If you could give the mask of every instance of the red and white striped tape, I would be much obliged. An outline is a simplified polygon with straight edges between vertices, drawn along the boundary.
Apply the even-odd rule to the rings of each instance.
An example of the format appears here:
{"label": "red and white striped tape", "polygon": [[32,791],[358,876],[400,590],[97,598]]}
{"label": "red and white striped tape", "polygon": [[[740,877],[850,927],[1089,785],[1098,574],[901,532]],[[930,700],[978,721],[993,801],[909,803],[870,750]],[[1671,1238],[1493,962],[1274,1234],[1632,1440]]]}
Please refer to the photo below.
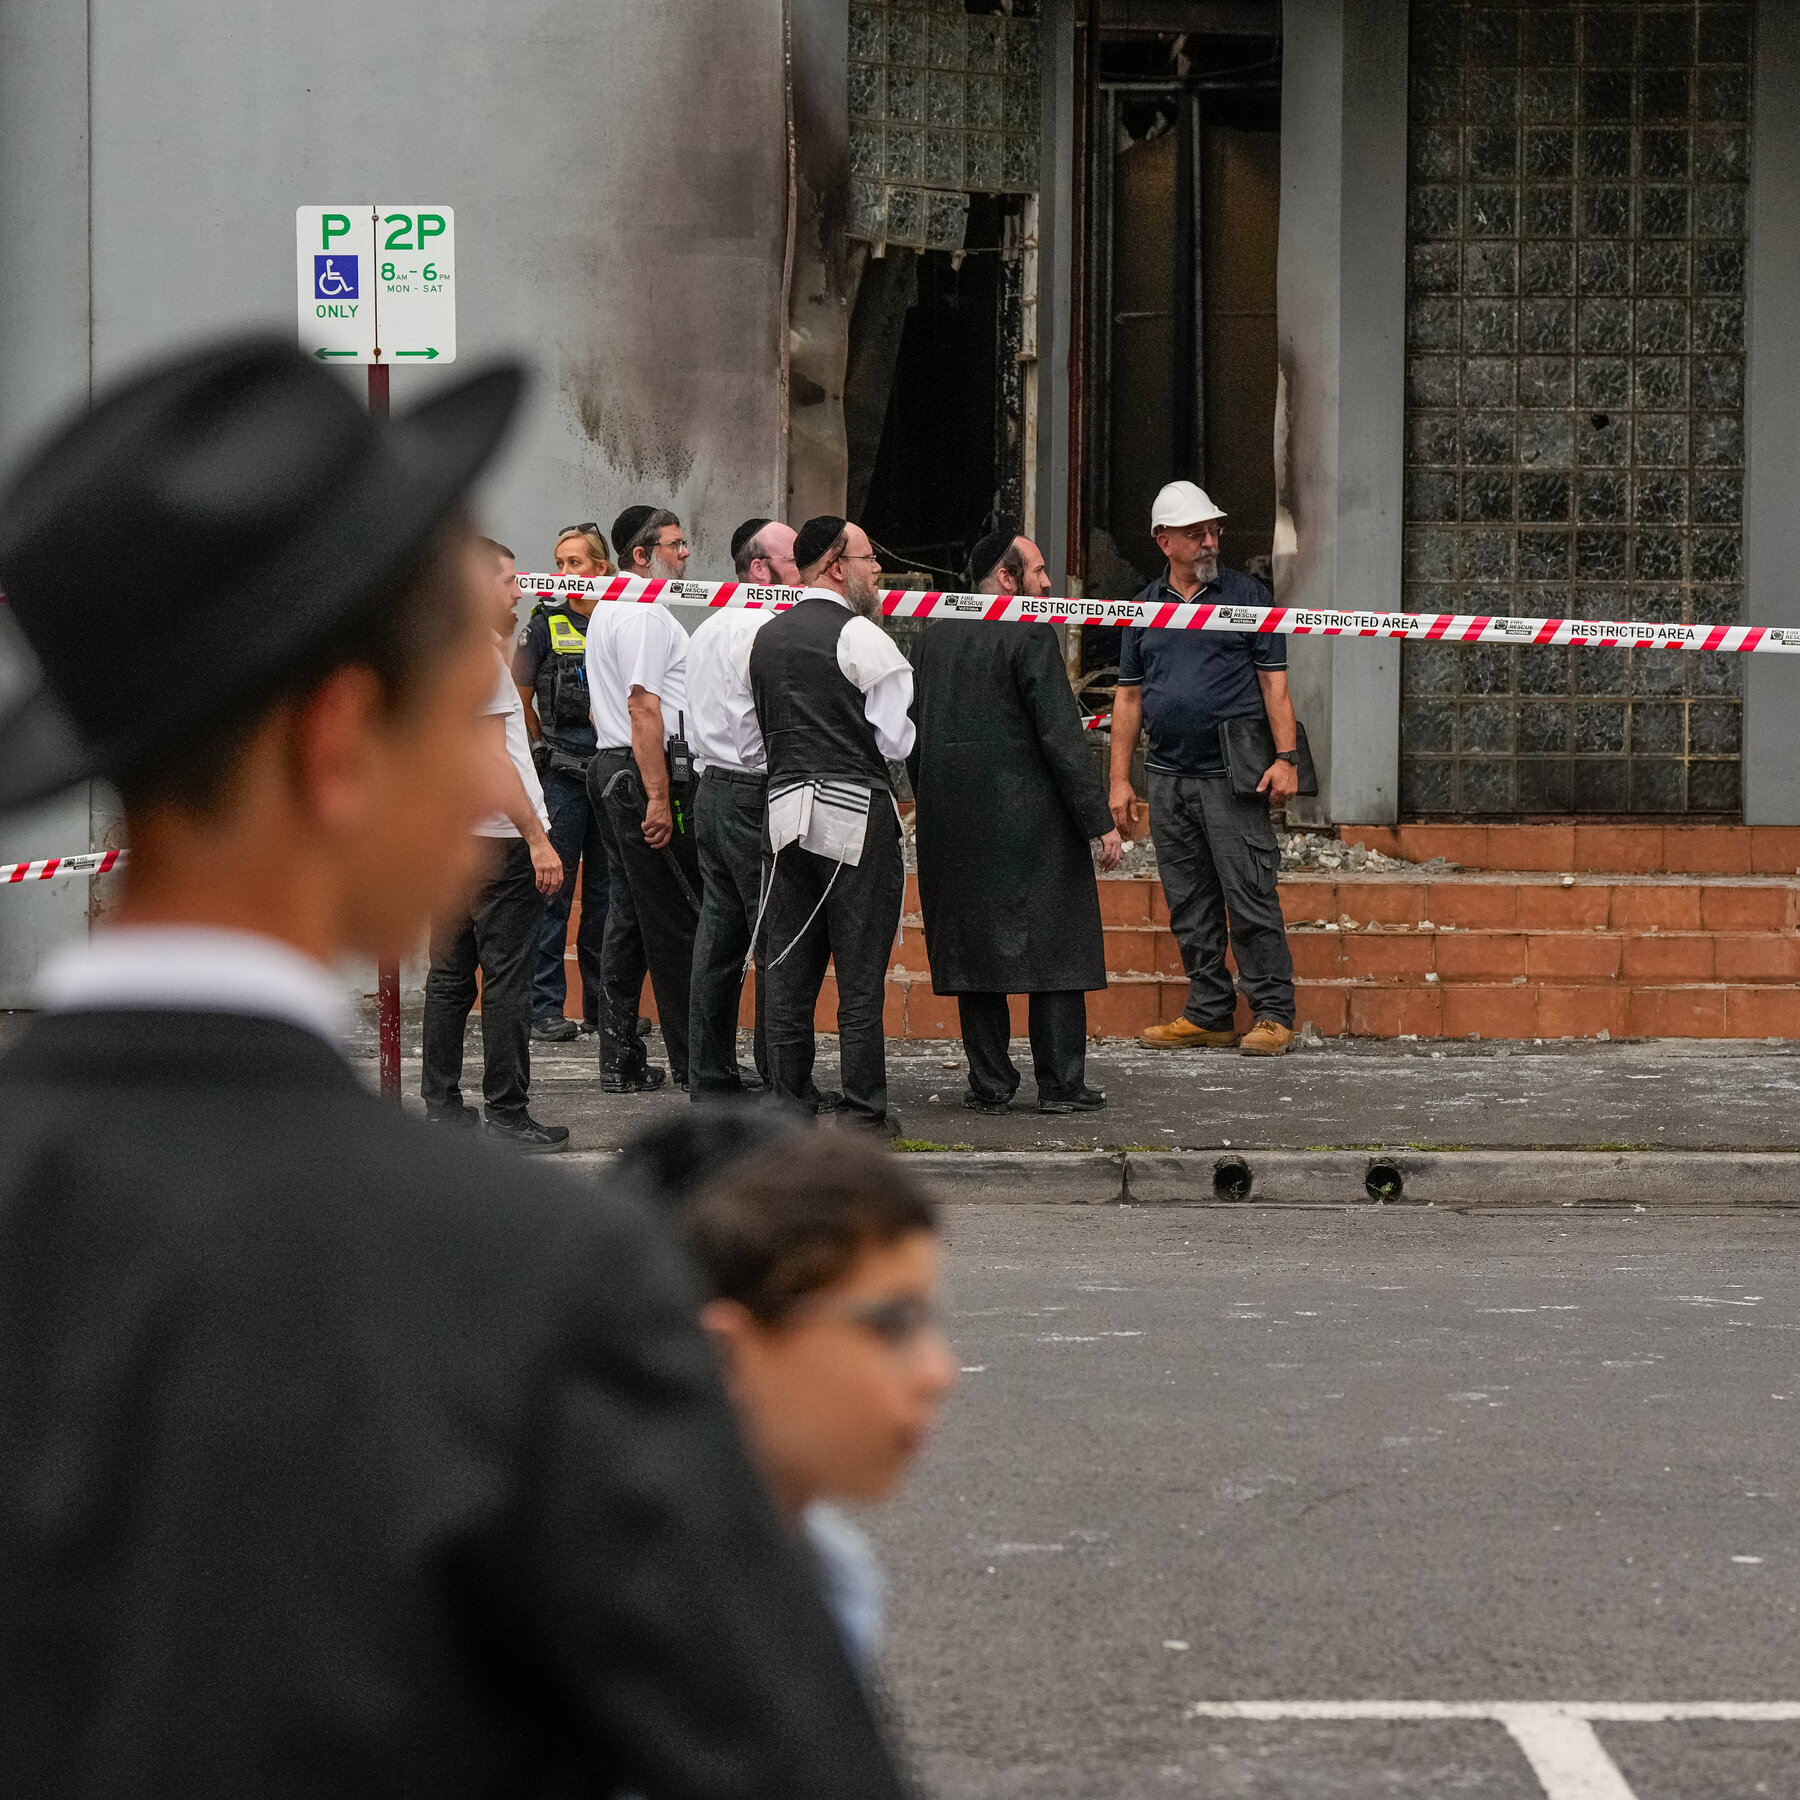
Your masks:
{"label": "red and white striped tape", "polygon": [[124,850],[103,851],[0,865],[0,884],[14,884],[80,874],[94,875],[105,874],[124,862],[128,853]]}
{"label": "red and white striped tape", "polygon": [[[1002,622],[1026,621],[1086,625],[1136,625],[1165,629],[1388,638],[1463,643],[1498,643],[1800,654],[1800,628],[1325,610],[1224,605],[1001,596],[934,591],[886,590],[881,595],[881,611],[893,618],[955,618]],[[591,594],[601,601],[783,610],[792,604],[798,590],[733,582],[720,583],[621,576],[597,579],[521,572],[516,579],[522,594],[551,597],[573,593]]]}

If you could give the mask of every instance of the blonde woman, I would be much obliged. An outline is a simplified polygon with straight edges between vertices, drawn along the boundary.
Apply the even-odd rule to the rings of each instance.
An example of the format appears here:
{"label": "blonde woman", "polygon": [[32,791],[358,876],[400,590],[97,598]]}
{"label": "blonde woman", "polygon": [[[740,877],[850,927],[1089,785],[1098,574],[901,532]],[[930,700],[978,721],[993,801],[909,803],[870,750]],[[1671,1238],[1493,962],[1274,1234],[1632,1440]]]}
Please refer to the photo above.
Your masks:
{"label": "blonde woman", "polygon": [[[608,860],[604,842],[588,800],[584,772],[596,749],[585,667],[586,626],[598,598],[594,594],[574,593],[536,604],[517,640],[512,671],[522,697],[550,818],[549,835],[565,870],[561,887],[546,902],[533,970],[531,1035],[540,1042],[566,1041],[598,1030],[602,939],[608,903]],[[596,522],[566,527],[557,537],[553,559],[558,573],[601,580],[615,573],[607,541]],[[583,901],[575,948],[581,988],[581,1025],[567,1017],[566,943],[569,917],[578,879]]]}

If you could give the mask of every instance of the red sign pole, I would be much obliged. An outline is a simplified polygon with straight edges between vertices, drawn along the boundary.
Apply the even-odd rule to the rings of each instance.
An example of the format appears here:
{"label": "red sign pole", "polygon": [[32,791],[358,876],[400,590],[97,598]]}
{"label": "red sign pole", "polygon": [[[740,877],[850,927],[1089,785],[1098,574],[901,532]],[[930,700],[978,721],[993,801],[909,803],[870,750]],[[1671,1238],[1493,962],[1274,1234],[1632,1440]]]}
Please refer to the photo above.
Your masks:
{"label": "red sign pole", "polygon": [[[401,1092],[401,1013],[398,964],[383,962],[378,969],[378,1013],[381,1095],[399,1105]],[[368,365],[368,404],[371,415],[384,419],[389,416],[389,367],[384,362]]]}

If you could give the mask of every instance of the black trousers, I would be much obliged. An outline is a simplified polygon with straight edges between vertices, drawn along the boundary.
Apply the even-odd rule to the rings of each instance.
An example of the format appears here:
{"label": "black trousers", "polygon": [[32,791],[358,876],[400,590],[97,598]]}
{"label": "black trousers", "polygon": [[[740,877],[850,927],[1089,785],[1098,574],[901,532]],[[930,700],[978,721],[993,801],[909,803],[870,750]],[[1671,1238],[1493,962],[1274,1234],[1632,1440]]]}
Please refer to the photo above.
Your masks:
{"label": "black trousers", "polygon": [[1236,797],[1227,778],[1177,777],[1152,772],[1149,777],[1152,834],[1173,933],[1190,983],[1184,1017],[1201,1028],[1224,1029],[1233,1023],[1237,994],[1225,961],[1228,940],[1237,964],[1239,983],[1250,998],[1255,1019],[1272,1019],[1291,1029],[1295,1020],[1293,965],[1278,893],[1279,848],[1265,799]]}
{"label": "black trousers", "polygon": [[608,857],[596,812],[589,802],[585,781],[573,772],[553,767],[543,781],[550,840],[563,864],[564,876],[559,892],[549,898],[543,912],[533,979],[533,1018],[552,1022],[564,1015],[567,986],[565,958],[567,925],[579,880],[583,905],[576,946],[584,1020],[597,1027],[599,1017],[603,937],[608,906]]}
{"label": "black trousers", "polygon": [[[1086,1011],[1085,992],[1075,990],[1034,992],[1028,996],[1029,1034],[1039,1100],[1064,1101],[1079,1093],[1085,1083]],[[1019,1088],[1020,1076],[1009,1054],[1011,1032],[1008,996],[1002,993],[965,993],[957,996],[963,1044],[969,1061],[970,1090],[978,1099],[993,1103],[1009,1101]]]}
{"label": "black trousers", "polygon": [[691,817],[663,851],[651,848],[642,835],[641,778],[635,785],[635,806],[618,789],[606,800],[606,786],[620,770],[637,771],[629,750],[602,750],[589,767],[589,793],[599,812],[608,855],[609,897],[602,953],[601,1070],[634,1073],[648,1060],[635,1028],[646,972],[651,980],[674,1079],[684,1083],[688,1080],[690,989],[697,915],[675,874],[677,866],[697,899],[701,885]]}
{"label": "black trousers", "polygon": [[[886,971],[903,900],[905,878],[898,823],[886,791],[874,793],[862,857],[857,867],[843,866],[790,844],[774,861],[759,953],[764,965],[768,1019],[766,1051],[772,1086],[778,1095],[807,1104],[814,1095],[815,1011],[828,963],[835,964],[842,1091],[847,1112],[863,1123],[880,1124],[887,1116],[883,1019]],[[805,925],[830,883],[830,894],[810,927]]]}
{"label": "black trousers", "polygon": [[[690,1093],[696,1101],[708,1095],[742,1091],[743,1081],[737,1058],[737,1021],[744,976],[743,967],[760,901],[766,825],[766,780],[751,775],[709,768],[701,777],[695,802],[694,823],[699,866],[704,882],[703,902],[694,944],[690,1015]],[[761,966],[756,971],[757,1003],[753,1053],[758,1074],[767,1085],[766,1007]]]}
{"label": "black trousers", "polygon": [[529,849],[521,838],[494,840],[500,861],[465,914],[432,920],[424,1009],[422,1095],[431,1113],[460,1107],[466,1023],[476,1000],[479,968],[485,1116],[506,1123],[526,1115],[530,1074],[531,974],[544,902],[536,887]]}

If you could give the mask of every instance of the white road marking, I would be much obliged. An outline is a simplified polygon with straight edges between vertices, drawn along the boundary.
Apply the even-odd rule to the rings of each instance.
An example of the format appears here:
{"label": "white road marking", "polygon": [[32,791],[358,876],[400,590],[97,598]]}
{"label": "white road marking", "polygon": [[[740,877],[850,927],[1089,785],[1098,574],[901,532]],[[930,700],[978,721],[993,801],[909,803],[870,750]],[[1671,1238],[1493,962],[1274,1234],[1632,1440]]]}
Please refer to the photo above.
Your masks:
{"label": "white road marking", "polygon": [[1373,1701],[1250,1701],[1193,1703],[1190,1718],[1272,1721],[1378,1721],[1383,1722],[1477,1720],[1501,1724],[1526,1757],[1548,1800],[1635,1800],[1634,1793],[1592,1729],[1594,1722],[1645,1723],[1704,1720],[1769,1723],[1800,1722],[1800,1702],[1459,1702]]}
{"label": "white road marking", "polygon": [[1525,1756],[1549,1800],[1636,1800],[1633,1793],[1587,1720],[1555,1714],[1535,1713],[1509,1716],[1503,1724]]}

